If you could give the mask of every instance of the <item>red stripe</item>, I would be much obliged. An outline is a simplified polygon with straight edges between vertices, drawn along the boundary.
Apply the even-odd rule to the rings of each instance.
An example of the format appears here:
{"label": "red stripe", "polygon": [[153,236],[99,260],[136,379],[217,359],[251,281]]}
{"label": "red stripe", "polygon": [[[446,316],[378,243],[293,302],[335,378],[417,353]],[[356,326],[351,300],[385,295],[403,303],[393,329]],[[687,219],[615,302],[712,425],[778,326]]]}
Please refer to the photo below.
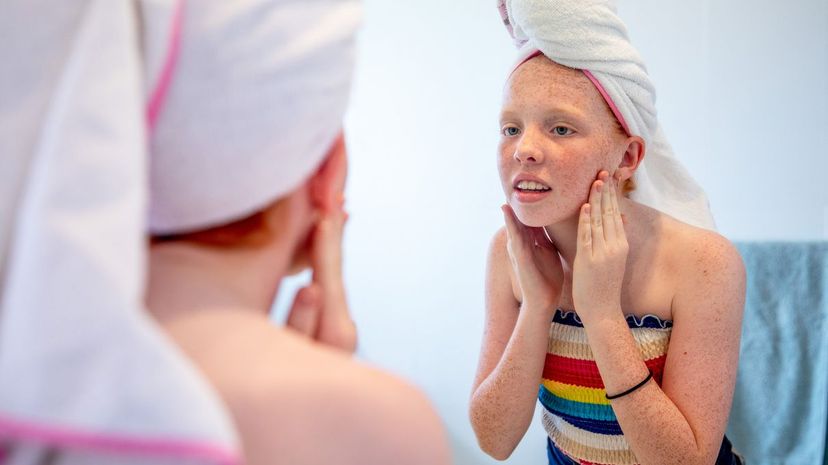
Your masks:
{"label": "red stripe", "polygon": [[543,374],[543,378],[567,384],[593,388],[604,388],[603,382],[595,361],[574,359],[547,353]]}
{"label": "red stripe", "polygon": [[[591,360],[582,360],[565,357],[547,353],[542,378],[566,384],[591,388],[604,389],[604,384],[597,366],[596,362]],[[654,378],[659,385],[661,384],[664,364],[666,360],[666,354],[659,357],[645,361],[646,366],[653,371]]]}

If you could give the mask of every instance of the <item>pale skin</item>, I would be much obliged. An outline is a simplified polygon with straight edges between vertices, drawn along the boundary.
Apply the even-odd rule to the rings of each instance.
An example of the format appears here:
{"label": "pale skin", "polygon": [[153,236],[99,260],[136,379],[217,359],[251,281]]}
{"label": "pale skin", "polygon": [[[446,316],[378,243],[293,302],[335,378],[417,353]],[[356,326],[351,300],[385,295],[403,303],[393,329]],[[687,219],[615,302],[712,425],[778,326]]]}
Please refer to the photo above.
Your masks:
{"label": "pale skin", "polygon": [[[714,232],[691,226],[621,195],[621,185],[639,165],[646,151],[643,139],[615,132],[613,116],[597,91],[580,72],[562,67],[541,56],[528,61],[513,73],[504,92],[499,168],[509,203],[503,207],[506,226],[496,233],[490,247],[486,276],[486,323],[478,369],[470,401],[470,418],[481,448],[496,459],[507,459],[522,438],[532,420],[548,342],[550,321],[556,307],[579,313],[608,395],[620,393],[644,380],[648,372],[623,315],[652,314],[674,323],[661,386],[651,380],[635,392],[610,402],[628,443],[642,465],[682,464],[712,465],[719,451],[731,405],[736,376],[745,290],[745,269],[738,252],[727,239]],[[519,201],[513,180],[529,173],[552,189],[542,201],[528,203]]]}
{"label": "pale skin", "polygon": [[[254,247],[212,247],[186,242],[160,243],[151,248],[147,302],[151,312],[165,331],[202,372],[222,398],[238,430],[246,465],[303,464],[448,464],[450,455],[442,423],[425,395],[401,379],[354,360],[351,355],[356,345],[356,331],[348,311],[341,270],[342,232],[347,216],[342,207],[346,165],[345,148],[341,138],[333,147],[324,164],[307,182],[267,209],[268,222],[274,232],[264,244]],[[274,325],[269,318],[270,308],[282,277],[309,267],[313,270],[313,282],[298,293],[284,328]]]}

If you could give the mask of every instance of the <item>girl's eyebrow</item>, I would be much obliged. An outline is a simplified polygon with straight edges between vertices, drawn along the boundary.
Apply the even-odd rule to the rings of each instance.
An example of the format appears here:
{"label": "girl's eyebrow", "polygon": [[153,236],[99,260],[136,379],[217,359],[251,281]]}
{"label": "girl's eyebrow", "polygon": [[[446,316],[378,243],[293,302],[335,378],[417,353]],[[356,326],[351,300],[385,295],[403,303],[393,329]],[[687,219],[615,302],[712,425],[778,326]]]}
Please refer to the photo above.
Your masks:
{"label": "girl's eyebrow", "polygon": [[559,112],[553,112],[547,113],[544,119],[544,123],[550,126],[555,123],[561,122],[561,120],[581,126],[586,124],[588,122],[589,118],[581,112],[557,111]]}
{"label": "girl's eyebrow", "polygon": [[[562,118],[567,119],[573,119],[579,122],[585,121],[588,118],[580,108],[570,105],[556,105],[542,109],[543,121],[548,122]],[[507,120],[511,120],[520,119],[518,113],[510,109],[506,109],[501,112],[500,119],[501,124]]]}
{"label": "girl's eyebrow", "polygon": [[502,124],[507,120],[513,120],[518,119],[517,113],[514,112],[510,110],[503,110],[500,115],[499,122],[500,120],[500,124]]}
{"label": "girl's eyebrow", "polygon": [[579,108],[571,105],[562,105],[549,108],[544,112],[547,116],[547,119],[553,119],[557,117],[568,117],[577,119],[582,120],[586,118],[586,116],[583,111]]}

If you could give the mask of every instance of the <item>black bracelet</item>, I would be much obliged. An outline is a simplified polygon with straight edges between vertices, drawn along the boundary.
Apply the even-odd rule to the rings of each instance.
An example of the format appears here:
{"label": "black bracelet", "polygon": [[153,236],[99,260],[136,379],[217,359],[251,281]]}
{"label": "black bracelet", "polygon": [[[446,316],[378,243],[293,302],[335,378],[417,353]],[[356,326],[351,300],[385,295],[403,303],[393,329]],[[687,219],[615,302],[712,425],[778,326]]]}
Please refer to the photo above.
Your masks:
{"label": "black bracelet", "polygon": [[652,378],[653,374],[651,370],[648,368],[649,375],[642,381],[633,387],[621,393],[616,395],[610,396],[605,393],[605,397],[610,400],[618,398],[629,394],[638,389],[648,382]]}

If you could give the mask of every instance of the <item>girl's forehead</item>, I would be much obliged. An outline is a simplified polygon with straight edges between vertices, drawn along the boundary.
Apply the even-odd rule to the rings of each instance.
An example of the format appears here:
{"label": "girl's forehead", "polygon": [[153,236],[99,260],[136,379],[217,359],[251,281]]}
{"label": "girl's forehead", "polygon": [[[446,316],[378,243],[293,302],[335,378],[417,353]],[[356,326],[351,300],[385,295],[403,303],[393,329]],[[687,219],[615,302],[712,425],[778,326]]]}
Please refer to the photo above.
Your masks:
{"label": "girl's forehead", "polygon": [[504,90],[504,103],[527,99],[535,103],[542,103],[547,100],[564,102],[577,105],[587,110],[599,109],[602,101],[600,94],[582,71],[560,65],[541,55],[533,58],[520,65],[511,75]]}
{"label": "girl's forehead", "polygon": [[503,94],[503,110],[515,110],[528,105],[536,108],[561,105],[578,108],[584,115],[601,119],[608,117],[615,119],[601,94],[583,71],[558,64],[542,55],[526,61],[513,72],[505,86]]}

